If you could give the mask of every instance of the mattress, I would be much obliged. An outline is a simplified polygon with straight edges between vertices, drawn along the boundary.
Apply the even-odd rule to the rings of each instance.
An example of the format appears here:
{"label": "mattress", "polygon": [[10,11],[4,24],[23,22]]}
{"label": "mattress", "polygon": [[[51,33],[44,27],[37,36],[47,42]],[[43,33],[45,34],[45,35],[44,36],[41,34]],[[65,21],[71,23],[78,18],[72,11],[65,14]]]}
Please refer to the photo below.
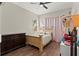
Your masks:
{"label": "mattress", "polygon": [[51,40],[51,34],[47,34],[42,36],[43,45],[44,45],[48,44]]}
{"label": "mattress", "polygon": [[41,37],[43,44],[44,45],[48,44],[51,40],[51,33],[46,33],[48,34],[42,33],[34,32],[36,33],[30,33],[25,35],[27,35],[36,37],[40,37],[41,34],[42,38]]}
{"label": "mattress", "polygon": [[39,33],[29,33],[27,34],[26,35],[37,37],[39,37]]}

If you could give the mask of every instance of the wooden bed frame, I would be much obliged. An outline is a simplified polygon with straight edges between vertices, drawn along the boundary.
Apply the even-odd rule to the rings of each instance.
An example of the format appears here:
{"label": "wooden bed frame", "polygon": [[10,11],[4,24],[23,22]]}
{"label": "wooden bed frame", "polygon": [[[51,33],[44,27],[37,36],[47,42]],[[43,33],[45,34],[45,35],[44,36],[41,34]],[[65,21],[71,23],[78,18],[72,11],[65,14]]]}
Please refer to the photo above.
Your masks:
{"label": "wooden bed frame", "polygon": [[42,36],[41,34],[39,37],[31,36],[27,35],[26,38],[26,44],[29,44],[34,46],[38,48],[39,48],[39,52],[42,53],[43,51],[43,49],[45,45],[43,43],[42,38],[41,40]]}
{"label": "wooden bed frame", "polygon": [[43,52],[43,48],[44,46],[41,38],[42,36],[37,37],[33,36],[31,36],[27,35],[26,38],[26,44],[29,44],[34,46],[40,49],[38,50],[41,52]]}

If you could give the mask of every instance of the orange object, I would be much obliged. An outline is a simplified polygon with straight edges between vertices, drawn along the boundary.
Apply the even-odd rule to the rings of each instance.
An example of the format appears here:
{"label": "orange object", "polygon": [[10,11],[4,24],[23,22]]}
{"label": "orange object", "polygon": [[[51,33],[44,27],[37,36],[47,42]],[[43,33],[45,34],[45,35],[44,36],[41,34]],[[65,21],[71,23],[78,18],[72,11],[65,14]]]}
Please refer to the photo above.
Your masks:
{"label": "orange object", "polygon": [[74,27],[75,27],[79,26],[79,15],[72,15],[71,17],[74,23]]}

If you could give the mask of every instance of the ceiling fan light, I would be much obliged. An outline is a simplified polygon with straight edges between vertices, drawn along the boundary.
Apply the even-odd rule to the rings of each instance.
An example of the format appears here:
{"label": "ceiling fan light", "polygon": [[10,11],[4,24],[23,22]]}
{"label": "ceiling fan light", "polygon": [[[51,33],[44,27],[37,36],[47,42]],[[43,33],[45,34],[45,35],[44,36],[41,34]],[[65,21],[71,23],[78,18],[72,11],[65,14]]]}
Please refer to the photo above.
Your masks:
{"label": "ceiling fan light", "polygon": [[43,7],[43,5],[40,5],[40,7]]}

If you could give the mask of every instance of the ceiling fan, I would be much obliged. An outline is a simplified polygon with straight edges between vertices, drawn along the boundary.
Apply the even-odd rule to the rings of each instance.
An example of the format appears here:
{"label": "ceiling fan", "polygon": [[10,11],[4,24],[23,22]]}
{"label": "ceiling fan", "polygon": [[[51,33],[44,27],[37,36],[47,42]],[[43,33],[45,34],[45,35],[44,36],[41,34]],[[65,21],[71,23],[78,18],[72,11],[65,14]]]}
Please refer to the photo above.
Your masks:
{"label": "ceiling fan", "polygon": [[0,2],[0,6],[2,3],[3,2]]}
{"label": "ceiling fan", "polygon": [[[45,5],[53,2],[39,2],[39,5],[42,6],[46,9],[47,9],[49,8]],[[31,2],[31,4],[37,4],[37,2]]]}

